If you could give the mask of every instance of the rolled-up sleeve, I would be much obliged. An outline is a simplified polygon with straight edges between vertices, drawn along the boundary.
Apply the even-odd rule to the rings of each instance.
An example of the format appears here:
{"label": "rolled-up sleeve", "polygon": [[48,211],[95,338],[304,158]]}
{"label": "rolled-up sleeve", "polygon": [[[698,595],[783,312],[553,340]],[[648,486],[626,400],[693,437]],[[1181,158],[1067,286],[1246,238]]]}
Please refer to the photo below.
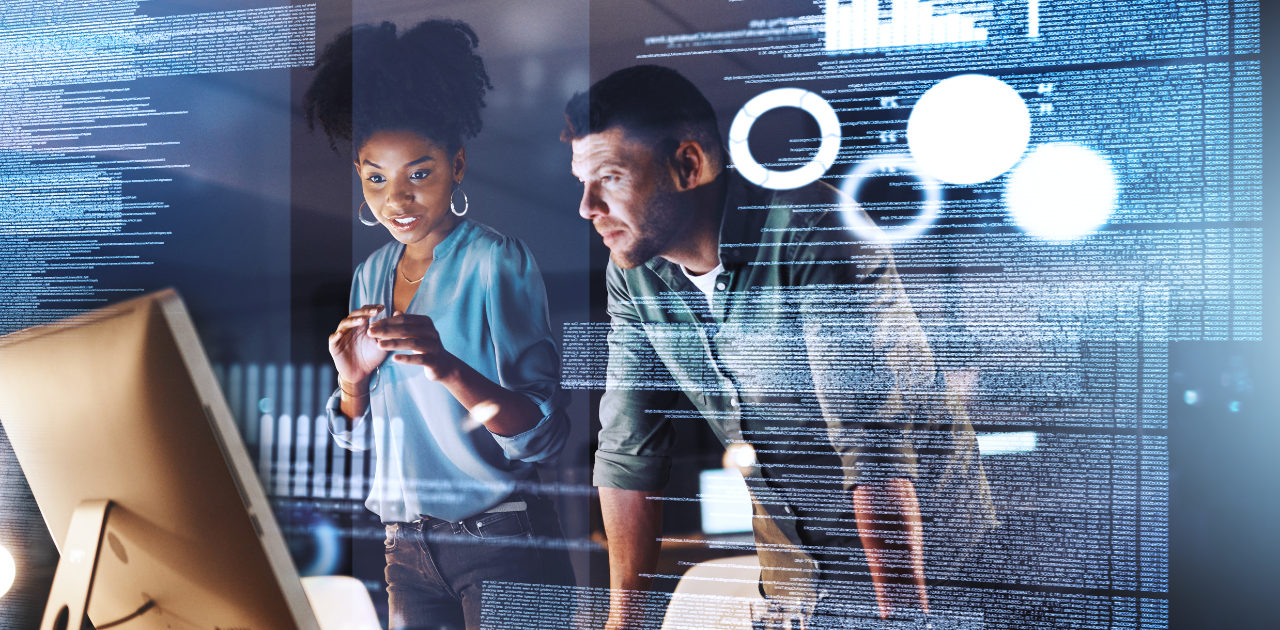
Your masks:
{"label": "rolled-up sleeve", "polygon": [[488,261],[490,268],[484,276],[490,279],[485,308],[493,341],[499,385],[507,389],[524,395],[538,406],[543,418],[532,428],[515,436],[492,435],[508,459],[529,462],[540,462],[552,459],[562,450],[569,436],[570,423],[564,411],[569,399],[559,387],[560,363],[558,351],[552,337],[545,286],[533,256],[520,240],[504,237],[494,245]]}
{"label": "rolled-up sleeve", "polygon": [[341,410],[341,390],[336,388],[328,401],[326,407],[329,431],[338,445],[346,449],[356,451],[368,450],[370,446],[366,428],[370,414],[369,410],[359,417],[354,419],[346,417]]}
{"label": "rolled-up sleeve", "polygon": [[509,459],[530,462],[540,462],[555,457],[563,448],[568,438],[569,422],[563,410],[556,408],[544,415],[535,427],[514,436],[492,435]]}
{"label": "rolled-up sleeve", "polygon": [[670,452],[676,435],[665,412],[675,405],[680,394],[674,387],[673,380],[654,350],[634,308],[618,269],[610,263],[608,277],[608,311],[611,317],[611,329],[607,339],[609,352],[606,387],[600,406],[601,429],[595,457],[593,483],[598,486],[641,491],[661,491],[669,481],[671,462]]}

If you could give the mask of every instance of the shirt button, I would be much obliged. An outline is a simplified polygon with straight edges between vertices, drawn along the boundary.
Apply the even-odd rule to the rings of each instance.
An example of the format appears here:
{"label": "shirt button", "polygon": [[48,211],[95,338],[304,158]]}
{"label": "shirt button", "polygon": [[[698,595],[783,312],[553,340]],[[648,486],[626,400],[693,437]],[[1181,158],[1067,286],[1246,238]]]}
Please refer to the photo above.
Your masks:
{"label": "shirt button", "polygon": [[722,282],[720,282],[716,284],[716,289],[722,291],[726,289],[726,284]]}
{"label": "shirt button", "polygon": [[789,514],[790,512],[791,514],[791,508],[788,506],[784,506],[784,511]]}
{"label": "shirt button", "polygon": [[730,398],[730,402],[732,406],[738,406],[738,400],[735,398]]}

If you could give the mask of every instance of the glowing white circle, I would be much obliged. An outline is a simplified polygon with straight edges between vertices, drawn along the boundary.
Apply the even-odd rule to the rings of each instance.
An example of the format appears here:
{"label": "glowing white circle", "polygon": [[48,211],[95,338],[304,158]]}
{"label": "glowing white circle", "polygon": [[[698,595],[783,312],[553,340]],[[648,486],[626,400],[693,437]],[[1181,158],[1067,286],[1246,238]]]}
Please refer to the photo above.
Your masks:
{"label": "glowing white circle", "polygon": [[945,79],[927,90],[917,101],[908,120],[907,132],[909,149],[921,170],[935,178],[952,184],[971,185],[995,179],[1016,164],[1026,150],[1030,139],[1031,118],[1024,100],[1019,93],[1003,81],[986,75],[966,74]]}
{"label": "glowing white circle", "polygon": [[0,596],[3,596],[11,587],[16,577],[16,567],[15,562],[12,556],[4,547],[0,547]]}
{"label": "glowing white circle", "polygon": [[[736,169],[747,180],[766,188],[777,190],[786,190],[798,188],[814,182],[830,169],[838,155],[841,135],[838,117],[828,102],[818,94],[798,88],[779,88],[762,93],[749,100],[739,111],[732,122],[729,133],[729,150]],[[758,163],[751,154],[748,143],[751,128],[758,117],[766,112],[781,107],[795,107],[806,111],[817,121],[822,138],[816,156],[801,168],[787,171],[771,170]]]}
{"label": "glowing white circle", "polygon": [[861,239],[869,241],[898,242],[915,238],[931,227],[940,215],[942,199],[940,182],[919,170],[910,155],[902,153],[894,153],[874,157],[857,165],[849,174],[841,186],[841,192],[856,201],[858,192],[864,179],[878,173],[903,173],[919,181],[925,196],[920,213],[910,224],[885,230],[878,225],[862,210],[843,212],[844,223]]}
{"label": "glowing white circle", "polygon": [[1012,172],[1006,184],[1005,203],[1017,225],[1026,232],[1040,238],[1058,240],[1078,238],[1092,232],[1106,223],[1117,205],[1119,190],[1115,174],[1110,163],[1105,157],[1086,147],[1068,143],[1051,143],[1038,146]]}

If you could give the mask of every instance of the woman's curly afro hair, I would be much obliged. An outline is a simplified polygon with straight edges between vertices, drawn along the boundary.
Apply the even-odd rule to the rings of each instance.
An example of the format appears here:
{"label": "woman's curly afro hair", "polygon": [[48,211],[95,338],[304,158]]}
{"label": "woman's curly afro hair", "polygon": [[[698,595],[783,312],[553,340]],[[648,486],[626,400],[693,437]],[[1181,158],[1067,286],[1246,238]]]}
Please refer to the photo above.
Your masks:
{"label": "woman's curly afro hair", "polygon": [[423,22],[397,36],[396,26],[391,23],[357,25],[339,35],[321,54],[314,78],[304,97],[304,115],[311,130],[318,119],[335,152],[337,138],[350,141],[356,152],[372,134],[385,130],[410,130],[445,147],[452,154],[468,139],[475,137],[481,130],[485,91],[493,89],[481,58],[475,51],[479,39],[469,25],[460,21],[436,19]]}

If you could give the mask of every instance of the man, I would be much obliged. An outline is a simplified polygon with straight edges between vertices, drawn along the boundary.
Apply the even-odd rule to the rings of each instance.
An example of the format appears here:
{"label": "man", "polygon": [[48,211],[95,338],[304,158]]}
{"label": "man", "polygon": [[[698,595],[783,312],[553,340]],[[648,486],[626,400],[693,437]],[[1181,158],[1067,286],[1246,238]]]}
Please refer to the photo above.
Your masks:
{"label": "man", "polygon": [[[607,276],[611,321],[608,387],[600,407],[601,430],[594,468],[610,551],[610,628],[638,615],[630,591],[648,590],[661,543],[661,492],[667,481],[673,432],[668,415],[683,391],[725,445],[752,444],[758,457],[750,476],[763,593],[777,606],[810,620],[850,613],[869,572],[879,617],[930,610],[925,583],[924,530],[916,487],[922,476],[914,442],[931,439],[941,465],[922,475],[931,488],[943,477],[966,480],[949,491],[984,503],[985,493],[969,427],[950,418],[929,350],[885,248],[854,246],[840,220],[838,192],[821,182],[788,192],[755,187],[727,168],[714,111],[700,91],[675,71],[657,66],[637,66],[616,72],[568,102],[564,137],[573,147],[572,171],[585,185],[579,213],[592,222],[612,254]],[[958,525],[970,534],[991,526],[988,502]]]}

